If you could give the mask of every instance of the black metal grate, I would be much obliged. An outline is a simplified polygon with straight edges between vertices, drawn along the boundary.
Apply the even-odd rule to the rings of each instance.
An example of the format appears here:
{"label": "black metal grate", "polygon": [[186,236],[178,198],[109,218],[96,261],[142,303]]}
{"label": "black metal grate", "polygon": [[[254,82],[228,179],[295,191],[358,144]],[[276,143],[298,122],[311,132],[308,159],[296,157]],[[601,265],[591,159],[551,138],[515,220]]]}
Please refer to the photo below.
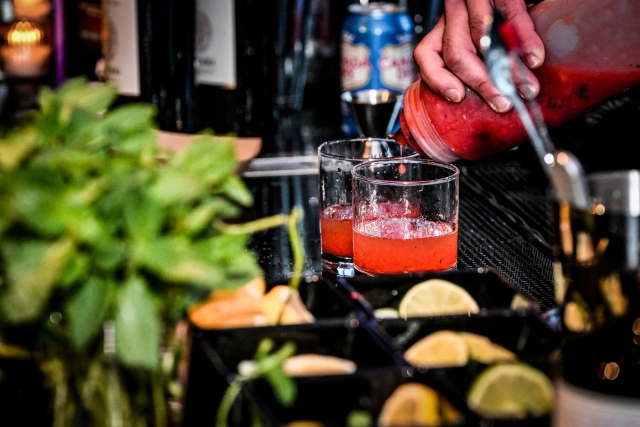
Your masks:
{"label": "black metal grate", "polygon": [[548,207],[545,183],[538,180],[536,174],[514,160],[497,163],[478,163],[461,166],[459,237],[459,268],[491,267],[500,272],[510,283],[524,294],[538,301],[544,309],[554,306],[553,277],[553,267],[547,236],[549,225],[547,217]]}

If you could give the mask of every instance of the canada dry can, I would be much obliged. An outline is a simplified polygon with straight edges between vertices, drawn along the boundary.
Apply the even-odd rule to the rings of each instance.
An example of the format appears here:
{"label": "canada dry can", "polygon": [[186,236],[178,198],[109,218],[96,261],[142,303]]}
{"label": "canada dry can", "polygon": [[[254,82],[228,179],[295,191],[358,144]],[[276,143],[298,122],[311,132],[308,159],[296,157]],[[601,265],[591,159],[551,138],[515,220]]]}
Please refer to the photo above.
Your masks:
{"label": "canada dry can", "polygon": [[[416,76],[413,59],[414,39],[414,25],[404,6],[392,3],[375,2],[367,4],[351,4],[348,8],[348,16],[343,25],[341,55],[341,84],[343,92],[367,89],[385,89],[403,92],[413,81]],[[358,134],[355,122],[349,114],[347,106],[342,105],[342,129],[346,136],[353,136]]]}

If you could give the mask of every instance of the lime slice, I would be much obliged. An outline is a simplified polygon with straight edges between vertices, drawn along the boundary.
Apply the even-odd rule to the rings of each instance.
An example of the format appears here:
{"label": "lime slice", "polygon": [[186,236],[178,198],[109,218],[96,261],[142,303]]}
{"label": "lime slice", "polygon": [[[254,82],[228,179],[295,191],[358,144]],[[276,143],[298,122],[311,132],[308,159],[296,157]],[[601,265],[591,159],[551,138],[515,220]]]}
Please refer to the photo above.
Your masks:
{"label": "lime slice", "polygon": [[391,307],[384,307],[382,308],[376,309],[374,312],[375,317],[379,319],[388,318],[399,318],[399,311]]}
{"label": "lime slice", "polygon": [[406,360],[414,366],[427,367],[431,368],[438,367],[443,367],[464,366],[468,360],[468,346],[460,334],[452,331],[445,330],[433,333],[423,338],[411,346],[404,354]]}
{"label": "lime slice", "polygon": [[378,427],[399,426],[435,426],[440,425],[439,404],[439,400],[437,392],[430,388],[420,383],[406,383],[397,387],[393,393],[387,398],[379,415],[378,422]]}
{"label": "lime slice", "polygon": [[514,310],[522,308],[529,308],[531,305],[531,303],[527,298],[520,294],[515,294],[511,302],[510,307],[510,308]]}
{"label": "lime slice", "polygon": [[514,361],[518,358],[513,352],[499,345],[494,343],[488,338],[484,336],[471,333],[461,332],[460,334],[466,343],[469,349],[469,356],[470,358],[483,363],[490,364],[501,361]]}
{"label": "lime slice", "polygon": [[470,294],[460,286],[448,281],[441,279],[431,279],[414,285],[404,296],[399,305],[400,317],[444,315],[477,313],[479,308],[476,302]]}
{"label": "lime slice", "polygon": [[469,390],[467,397],[467,402],[470,408],[479,414],[488,418],[511,419],[522,419],[528,416],[542,416],[551,412],[553,405],[553,391],[552,384],[548,378],[543,372],[524,363],[516,362],[517,363],[496,364],[484,370],[474,381]]}

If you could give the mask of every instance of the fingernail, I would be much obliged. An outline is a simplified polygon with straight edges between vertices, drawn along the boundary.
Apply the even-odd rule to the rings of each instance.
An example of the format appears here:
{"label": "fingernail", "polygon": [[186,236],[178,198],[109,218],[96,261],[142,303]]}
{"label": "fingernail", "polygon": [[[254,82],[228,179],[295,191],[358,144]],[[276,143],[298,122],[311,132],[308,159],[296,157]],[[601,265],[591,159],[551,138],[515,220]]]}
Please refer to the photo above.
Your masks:
{"label": "fingernail", "polygon": [[536,55],[532,54],[531,54],[526,57],[526,62],[529,67],[533,68],[537,66],[540,62],[540,60]]}
{"label": "fingernail", "polygon": [[518,87],[518,91],[523,98],[525,99],[529,99],[533,97],[536,91],[535,87],[533,85],[529,84],[523,84],[519,86]]}
{"label": "fingernail", "polygon": [[445,92],[445,97],[448,101],[456,103],[459,103],[462,99],[461,92],[456,89],[450,89]]}
{"label": "fingernail", "polygon": [[511,102],[504,96],[498,96],[492,100],[492,107],[496,112],[501,113],[507,111],[511,106]]}

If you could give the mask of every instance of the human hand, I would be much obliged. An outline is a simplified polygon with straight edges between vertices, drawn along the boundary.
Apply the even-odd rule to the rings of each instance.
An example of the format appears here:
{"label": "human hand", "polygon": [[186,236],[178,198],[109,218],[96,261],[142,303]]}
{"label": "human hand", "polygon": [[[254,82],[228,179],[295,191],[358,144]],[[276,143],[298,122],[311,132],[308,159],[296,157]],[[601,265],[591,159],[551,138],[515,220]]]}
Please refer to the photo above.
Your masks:
{"label": "human hand", "polygon": [[[484,35],[493,13],[493,4],[514,27],[521,43],[520,49],[522,57],[529,68],[534,69],[542,65],[545,53],[542,41],[535,31],[533,22],[527,11],[525,0],[444,0],[444,12],[435,26],[419,43],[414,52],[414,59],[419,69],[422,79],[432,91],[454,103],[460,103],[465,97],[465,85],[476,92],[494,111],[501,113],[509,111],[513,106],[507,97],[502,96],[493,84],[482,60],[478,55],[480,48],[480,39]],[[530,70],[522,67],[525,71],[525,78],[516,78],[516,85],[519,93],[525,98],[534,98],[539,93],[539,82]]]}

